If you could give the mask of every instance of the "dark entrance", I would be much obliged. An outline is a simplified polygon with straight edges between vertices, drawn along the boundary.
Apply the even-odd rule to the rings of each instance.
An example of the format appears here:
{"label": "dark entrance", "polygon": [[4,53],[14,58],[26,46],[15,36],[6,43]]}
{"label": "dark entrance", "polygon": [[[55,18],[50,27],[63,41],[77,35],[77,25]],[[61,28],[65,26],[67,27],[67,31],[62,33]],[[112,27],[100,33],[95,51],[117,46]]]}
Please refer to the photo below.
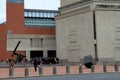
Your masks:
{"label": "dark entrance", "polygon": [[48,57],[56,57],[56,51],[54,50],[49,50],[48,53]]}
{"label": "dark entrance", "polygon": [[43,57],[43,51],[30,51],[30,57],[32,58],[39,57]]}

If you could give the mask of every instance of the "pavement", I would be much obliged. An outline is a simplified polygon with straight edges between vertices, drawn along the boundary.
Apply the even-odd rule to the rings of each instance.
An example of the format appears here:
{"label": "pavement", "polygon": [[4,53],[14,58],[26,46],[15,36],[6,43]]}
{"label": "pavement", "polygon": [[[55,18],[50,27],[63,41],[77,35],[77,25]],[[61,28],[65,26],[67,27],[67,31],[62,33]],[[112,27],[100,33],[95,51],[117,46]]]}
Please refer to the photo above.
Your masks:
{"label": "pavement", "polygon": [[[29,72],[29,76],[28,77],[44,76],[51,76],[52,75],[53,77],[53,66],[49,65],[50,66],[46,65],[48,66],[43,66],[43,74],[41,75],[39,75],[39,72],[38,69],[35,73],[34,68],[33,66],[28,67]],[[22,77],[26,77],[24,76],[25,74],[25,67],[14,67],[13,72],[14,72],[14,76],[12,76],[16,78],[19,77],[17,78]],[[9,68],[5,67],[7,68],[0,68],[0,79],[5,78],[9,78]],[[66,70],[66,66],[56,66],[57,70],[57,74],[55,75],[67,75]],[[70,66],[70,73],[68,73],[74,75],[75,74],[79,74],[79,66]],[[96,65],[95,68],[95,72],[94,73],[99,74],[97,73],[102,73],[100,74],[104,73],[103,70],[103,65]],[[89,75],[93,74],[93,72],[91,72],[91,69],[87,68],[83,65],[82,67],[83,67],[82,71],[83,70],[81,74],[91,74]],[[114,67],[115,66],[107,66],[107,72],[105,73],[116,73]],[[119,65],[119,70],[120,68],[120,67]],[[119,71],[117,72],[120,72],[120,70]]]}
{"label": "pavement", "polygon": [[120,73],[93,73],[91,74],[75,74],[63,75],[59,75],[55,76],[57,75],[49,76],[44,76],[40,77],[42,76],[31,77],[17,78],[12,78],[0,79],[3,80],[120,80]]}

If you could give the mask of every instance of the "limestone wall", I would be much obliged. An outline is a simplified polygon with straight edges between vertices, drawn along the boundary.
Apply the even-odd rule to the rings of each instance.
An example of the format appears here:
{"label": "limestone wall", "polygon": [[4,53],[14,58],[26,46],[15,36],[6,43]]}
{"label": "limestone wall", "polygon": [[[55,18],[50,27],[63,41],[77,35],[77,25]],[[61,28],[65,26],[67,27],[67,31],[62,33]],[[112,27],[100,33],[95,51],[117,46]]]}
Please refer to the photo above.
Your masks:
{"label": "limestone wall", "polygon": [[74,3],[82,0],[61,0],[61,7],[62,7],[69,4]]}
{"label": "limestone wall", "polygon": [[96,27],[97,31],[96,29],[97,34],[97,38],[98,52],[98,57],[102,60],[107,59],[109,61],[113,60],[117,61],[115,60],[120,60],[119,56],[120,57],[119,53],[120,51],[120,46],[118,46],[119,44],[119,35],[118,37],[119,31],[116,31],[120,28],[120,24],[119,20],[120,22],[120,18],[119,14],[120,16],[120,11],[114,10],[110,11],[112,10],[105,10],[107,11],[101,10],[99,11],[98,9],[96,12]]}
{"label": "limestone wall", "polygon": [[[94,48],[94,42],[93,25],[93,20],[92,13],[90,9],[91,8],[86,8],[85,12],[81,12],[81,10],[74,11],[67,13],[61,15],[61,18],[59,15],[59,17],[56,21],[56,31],[57,47],[57,55],[59,55],[60,59],[68,59],[69,62],[78,62],[82,59],[83,59],[84,56],[88,55],[92,55],[94,58],[95,53]],[[66,14],[70,15],[71,13],[71,16],[65,16]],[[78,12],[80,13],[77,13]],[[75,14],[76,13],[78,14]]]}
{"label": "limestone wall", "polygon": [[8,35],[7,38],[7,50],[9,51],[13,51],[16,46],[18,42],[18,41],[22,41],[21,42],[17,50],[22,50],[26,51],[35,50],[56,50],[56,43],[55,36],[43,35]]}

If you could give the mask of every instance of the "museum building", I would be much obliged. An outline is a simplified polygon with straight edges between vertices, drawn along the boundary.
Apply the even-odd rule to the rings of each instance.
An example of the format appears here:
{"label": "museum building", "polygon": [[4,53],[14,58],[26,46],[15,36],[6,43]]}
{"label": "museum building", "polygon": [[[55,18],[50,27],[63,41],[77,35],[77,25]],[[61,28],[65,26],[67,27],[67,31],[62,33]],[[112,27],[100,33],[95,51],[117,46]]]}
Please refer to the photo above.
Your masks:
{"label": "museum building", "polygon": [[111,62],[109,63],[115,62],[119,62],[120,60],[120,0],[61,0],[61,6],[59,9],[60,13],[57,17],[56,15],[56,34],[57,52],[57,57],[58,55],[60,59],[65,62],[75,62],[79,63],[80,62],[84,62],[84,57],[87,56],[91,55],[95,61],[102,62]]}
{"label": "museum building", "polygon": [[6,22],[0,24],[0,60],[5,60],[10,58],[18,42],[20,41],[20,43],[17,49],[17,52],[15,53],[19,53],[26,56],[26,59],[30,60],[31,58],[36,57],[56,57],[56,47],[55,30],[55,26],[56,26],[54,17],[59,13],[57,10],[46,10],[28,9],[24,9],[24,0],[7,0],[6,3]]}
{"label": "museum building", "polygon": [[28,60],[29,60],[34,57],[58,57],[60,61],[60,62],[65,63],[69,62],[70,63],[80,63],[84,62],[84,57],[90,55],[92,56],[94,60],[101,63],[102,62],[119,62],[120,60],[120,7],[120,0],[61,0],[61,6],[59,9],[59,11],[55,10],[44,10],[28,9],[24,9],[24,0],[7,0],[6,5],[7,3],[7,11],[6,20],[7,21],[2,24],[0,24],[0,60],[5,60],[6,58],[10,58],[18,42],[21,41],[20,44],[17,49],[17,53],[19,53],[25,55]]}

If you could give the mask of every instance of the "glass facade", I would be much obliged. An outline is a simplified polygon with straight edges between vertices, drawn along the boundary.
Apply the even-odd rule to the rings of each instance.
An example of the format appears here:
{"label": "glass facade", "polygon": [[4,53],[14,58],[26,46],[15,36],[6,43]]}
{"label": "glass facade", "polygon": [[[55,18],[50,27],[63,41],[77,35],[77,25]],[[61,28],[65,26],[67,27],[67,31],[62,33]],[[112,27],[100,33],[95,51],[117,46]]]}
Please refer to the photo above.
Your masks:
{"label": "glass facade", "polygon": [[28,10],[30,11],[25,11],[24,15],[25,13],[25,17],[42,17],[46,18],[51,17],[49,18],[53,18],[59,13],[56,11],[52,11],[54,12],[50,11],[42,11],[44,10],[40,11],[42,10],[38,11],[34,11],[30,10],[32,11]]}
{"label": "glass facade", "polygon": [[25,25],[28,27],[33,27],[31,26],[36,27],[48,27],[46,26],[51,27],[55,27],[55,20],[51,19],[38,19],[26,18],[25,21]]}
{"label": "glass facade", "polygon": [[60,12],[56,11],[51,11],[47,10],[49,11],[45,10],[32,10],[26,9],[24,13],[25,21],[25,26],[30,27],[55,27],[55,22],[54,17]]}
{"label": "glass facade", "polygon": [[24,0],[7,0],[8,2],[13,3],[24,3]]}

